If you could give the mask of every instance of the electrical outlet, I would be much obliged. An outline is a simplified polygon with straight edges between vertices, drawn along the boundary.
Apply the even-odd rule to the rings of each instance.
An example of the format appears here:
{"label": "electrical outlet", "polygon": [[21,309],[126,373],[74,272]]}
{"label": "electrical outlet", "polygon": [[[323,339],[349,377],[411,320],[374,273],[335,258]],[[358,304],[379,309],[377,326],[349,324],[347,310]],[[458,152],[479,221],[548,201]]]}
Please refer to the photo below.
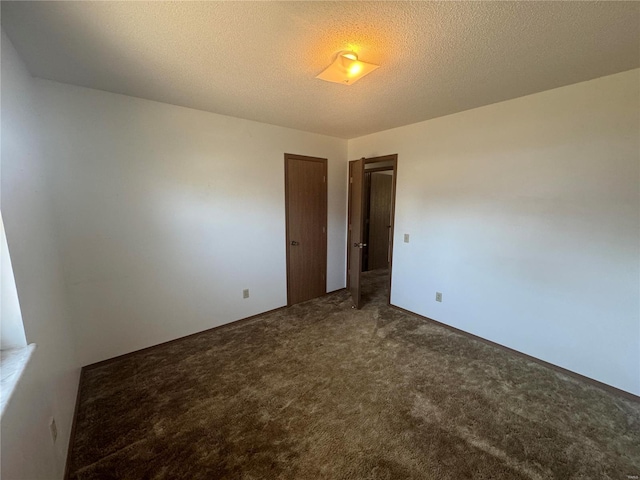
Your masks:
{"label": "electrical outlet", "polygon": [[51,437],[54,444],[56,443],[58,431],[57,433],[57,427],[56,423],[55,418],[51,418],[49,425]]}
{"label": "electrical outlet", "polygon": [[244,289],[243,292],[243,299],[245,299],[249,298],[249,289]]}
{"label": "electrical outlet", "polygon": [[442,302],[442,293],[440,292],[436,292],[436,298],[435,298],[437,302]]}
{"label": "electrical outlet", "polygon": [[410,238],[409,234],[404,234],[404,243],[409,243],[409,238]]}

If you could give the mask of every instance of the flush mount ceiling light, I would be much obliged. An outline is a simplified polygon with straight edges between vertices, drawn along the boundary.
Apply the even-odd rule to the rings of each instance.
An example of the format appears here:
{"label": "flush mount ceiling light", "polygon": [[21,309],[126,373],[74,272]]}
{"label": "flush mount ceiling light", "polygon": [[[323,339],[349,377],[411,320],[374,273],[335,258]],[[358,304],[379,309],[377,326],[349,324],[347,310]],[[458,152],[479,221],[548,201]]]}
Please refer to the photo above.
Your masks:
{"label": "flush mount ceiling light", "polygon": [[360,61],[356,53],[348,51],[343,51],[338,54],[334,62],[320,74],[316,78],[331,82],[339,83],[345,85],[351,85],[361,78],[379,67],[380,66]]}

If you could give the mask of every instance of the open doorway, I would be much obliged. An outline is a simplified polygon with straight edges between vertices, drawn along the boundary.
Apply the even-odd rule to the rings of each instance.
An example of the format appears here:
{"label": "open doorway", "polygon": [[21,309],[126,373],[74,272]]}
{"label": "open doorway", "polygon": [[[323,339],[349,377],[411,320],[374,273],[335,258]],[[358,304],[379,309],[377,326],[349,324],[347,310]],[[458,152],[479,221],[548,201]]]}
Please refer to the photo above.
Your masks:
{"label": "open doorway", "polygon": [[363,207],[364,223],[363,241],[366,245],[363,249],[363,257],[362,272],[384,269],[389,270],[391,255],[390,247],[391,243],[391,218],[393,186],[393,165],[387,166],[380,166],[376,163],[367,163],[364,170],[364,203]]}
{"label": "open doorway", "polygon": [[349,163],[349,219],[347,261],[347,288],[351,290],[354,306],[358,308],[372,300],[384,297],[389,304],[390,296],[395,196],[397,167],[397,154],[388,156],[357,160]]}

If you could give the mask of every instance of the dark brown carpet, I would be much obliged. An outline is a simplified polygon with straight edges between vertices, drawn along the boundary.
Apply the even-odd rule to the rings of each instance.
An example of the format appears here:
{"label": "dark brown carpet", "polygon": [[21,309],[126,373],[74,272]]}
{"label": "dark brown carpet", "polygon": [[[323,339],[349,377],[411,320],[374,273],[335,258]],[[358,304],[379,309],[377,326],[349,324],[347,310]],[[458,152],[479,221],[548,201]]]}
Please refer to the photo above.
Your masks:
{"label": "dark brown carpet", "polygon": [[86,371],[80,396],[75,438],[70,459],[70,476],[74,479],[557,479],[623,479],[640,474],[640,406],[496,348],[468,338],[386,306],[385,272],[370,272],[365,279],[366,308],[353,311],[347,292],[339,292],[253,320],[207,332]]}

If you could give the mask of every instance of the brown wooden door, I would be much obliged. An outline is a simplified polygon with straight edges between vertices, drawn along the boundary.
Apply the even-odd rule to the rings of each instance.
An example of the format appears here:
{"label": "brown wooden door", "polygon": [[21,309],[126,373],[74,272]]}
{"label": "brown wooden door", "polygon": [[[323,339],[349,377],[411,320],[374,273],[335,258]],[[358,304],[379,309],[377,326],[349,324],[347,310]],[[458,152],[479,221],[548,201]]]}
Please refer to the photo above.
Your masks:
{"label": "brown wooden door", "polygon": [[351,193],[349,201],[349,256],[348,283],[354,305],[357,309],[361,308],[361,298],[360,279],[362,267],[362,250],[365,245],[363,243],[364,219],[363,211],[364,191],[364,159],[350,162],[350,191]]}
{"label": "brown wooden door", "polygon": [[288,306],[323,295],[326,291],[327,239],[326,233],[327,221],[327,159],[285,154],[285,185],[287,264],[287,284]]}
{"label": "brown wooden door", "polygon": [[391,223],[392,189],[393,176],[383,172],[371,172],[370,199],[370,216],[368,242],[368,270],[380,269],[389,267],[389,238]]}

